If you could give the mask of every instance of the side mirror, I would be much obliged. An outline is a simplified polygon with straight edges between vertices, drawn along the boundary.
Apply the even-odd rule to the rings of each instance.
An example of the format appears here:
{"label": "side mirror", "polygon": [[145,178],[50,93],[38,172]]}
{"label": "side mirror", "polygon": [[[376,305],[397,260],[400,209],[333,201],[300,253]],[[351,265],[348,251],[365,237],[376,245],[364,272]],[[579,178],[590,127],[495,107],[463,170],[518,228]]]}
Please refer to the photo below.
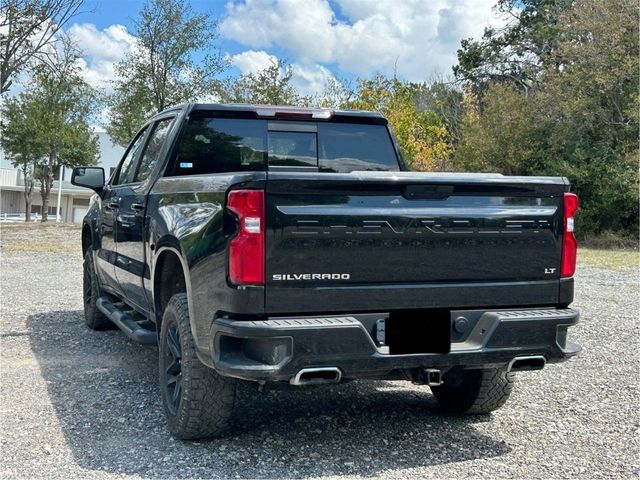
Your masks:
{"label": "side mirror", "polygon": [[91,189],[99,193],[105,185],[105,176],[104,169],[100,167],[74,167],[72,174],[71,183],[74,185]]}

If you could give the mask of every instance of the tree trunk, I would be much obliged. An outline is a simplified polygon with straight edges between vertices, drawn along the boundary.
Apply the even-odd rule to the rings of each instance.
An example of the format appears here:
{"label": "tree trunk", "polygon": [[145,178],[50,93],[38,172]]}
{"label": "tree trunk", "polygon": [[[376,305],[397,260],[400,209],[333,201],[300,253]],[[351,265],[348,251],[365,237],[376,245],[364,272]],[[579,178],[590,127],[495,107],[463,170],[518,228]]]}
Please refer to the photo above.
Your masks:
{"label": "tree trunk", "polygon": [[25,181],[25,189],[24,193],[25,203],[25,222],[30,222],[31,220],[30,214],[32,201],[32,197],[33,183],[28,184]]}
{"label": "tree trunk", "polygon": [[46,181],[46,176],[41,183],[41,196],[42,200],[41,215],[41,222],[47,222],[48,220],[49,195],[48,181]]}
{"label": "tree trunk", "polygon": [[33,177],[29,175],[29,166],[26,161],[22,166],[22,171],[24,182],[24,191],[23,193],[25,201],[25,222],[31,222],[30,212],[31,214],[32,195],[34,186],[34,182]]}
{"label": "tree trunk", "polygon": [[53,181],[53,169],[47,166],[44,175],[42,176],[41,183],[42,210],[42,217],[41,222],[48,222],[49,199]]}

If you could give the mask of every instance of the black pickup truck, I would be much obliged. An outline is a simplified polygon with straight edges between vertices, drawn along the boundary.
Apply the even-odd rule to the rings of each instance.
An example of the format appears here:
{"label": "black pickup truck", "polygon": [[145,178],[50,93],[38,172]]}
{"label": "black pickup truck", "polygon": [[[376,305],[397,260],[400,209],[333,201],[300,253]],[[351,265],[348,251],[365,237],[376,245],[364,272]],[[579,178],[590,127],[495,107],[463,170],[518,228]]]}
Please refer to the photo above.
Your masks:
{"label": "black pickup truck", "polygon": [[170,431],[179,438],[192,439],[221,434],[232,416],[237,381],[251,381],[260,387],[275,381],[299,386],[335,383],[358,379],[396,379],[429,386],[443,409],[452,414],[487,413],[502,406],[512,391],[515,371],[542,369],[547,363],[564,361],[581,350],[567,339],[567,329],[578,321],[579,313],[571,308],[577,247],[572,225],[578,203],[565,177],[510,177],[497,174],[420,173],[407,171],[387,121],[378,113],[263,106],[192,104],[166,110],[143,125],[108,182],[101,167],[75,168],[72,183],[96,190],[82,228],[82,249],[84,256],[84,311],[88,328],[99,330],[116,325],[135,342],[159,345],[159,379],[163,404]]}

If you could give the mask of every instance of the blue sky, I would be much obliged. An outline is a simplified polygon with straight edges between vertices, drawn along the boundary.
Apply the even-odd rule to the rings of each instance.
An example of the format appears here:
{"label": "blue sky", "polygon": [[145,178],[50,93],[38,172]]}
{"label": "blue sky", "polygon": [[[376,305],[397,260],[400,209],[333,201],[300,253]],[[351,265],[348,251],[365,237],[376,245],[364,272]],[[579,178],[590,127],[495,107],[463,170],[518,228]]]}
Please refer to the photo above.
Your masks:
{"label": "blue sky", "polygon": [[[132,33],[135,17],[144,4],[144,0],[85,0],[82,13],[73,19],[72,24],[78,23],[83,24],[94,24],[98,30],[103,30],[114,24],[122,24]],[[212,0],[190,0],[190,5],[196,13],[210,13],[214,18],[221,19],[225,17],[227,4],[234,1]],[[220,50],[231,55],[240,53],[246,50],[241,43],[228,38],[220,37],[216,43]],[[267,52],[280,58],[290,59],[292,53],[285,48],[275,44]],[[349,20],[343,15],[339,4],[333,1],[329,1],[337,21],[346,22]],[[341,72],[343,77],[351,77],[350,72]],[[237,68],[232,68],[232,73],[238,73]],[[338,70],[335,65],[331,65],[332,68]]]}
{"label": "blue sky", "polygon": [[[86,23],[95,25],[99,30],[103,30],[114,24],[120,24],[126,27],[132,33],[134,21],[137,14],[144,4],[144,0],[85,0],[82,13],[73,19],[72,23]],[[193,0],[189,2],[195,12],[208,12],[215,18],[220,18],[224,16],[226,2],[213,0]],[[222,51],[233,53],[238,53],[243,50],[240,44],[232,40],[220,38],[216,43]],[[284,52],[277,52],[281,54]]]}
{"label": "blue sky", "polygon": [[[450,75],[461,39],[480,36],[487,25],[499,26],[505,22],[493,9],[496,0],[191,0],[191,6],[197,12],[209,11],[219,22],[218,48],[229,58],[232,65],[227,74],[248,73],[268,66],[274,56],[288,60],[294,71],[292,81],[302,94],[320,93],[330,79],[347,80],[362,77],[369,77],[378,72],[414,81],[426,81],[438,75]],[[88,82],[107,93],[114,77],[114,65],[124,58],[135,42],[133,31],[134,20],[145,0],[85,0],[82,13],[72,19],[65,29],[84,51],[82,69]],[[28,77],[22,77],[9,94],[17,94],[28,81]],[[106,114],[104,110],[97,120],[96,128],[100,130]]]}
{"label": "blue sky", "polygon": [[[192,7],[196,12],[208,11],[218,20],[220,37],[216,44],[232,63],[230,74],[252,72],[268,66],[274,56],[288,60],[294,71],[293,84],[306,94],[318,93],[330,79],[352,79],[358,76],[369,77],[378,72],[397,75],[407,80],[420,81],[450,75],[461,39],[480,36],[487,25],[500,26],[505,20],[497,15],[493,8],[495,0],[192,0]],[[113,79],[113,65],[124,57],[134,42],[133,31],[134,20],[144,0],[86,0],[83,13],[74,18],[66,28],[85,51],[85,72],[88,80],[96,86],[108,89],[109,81]]]}

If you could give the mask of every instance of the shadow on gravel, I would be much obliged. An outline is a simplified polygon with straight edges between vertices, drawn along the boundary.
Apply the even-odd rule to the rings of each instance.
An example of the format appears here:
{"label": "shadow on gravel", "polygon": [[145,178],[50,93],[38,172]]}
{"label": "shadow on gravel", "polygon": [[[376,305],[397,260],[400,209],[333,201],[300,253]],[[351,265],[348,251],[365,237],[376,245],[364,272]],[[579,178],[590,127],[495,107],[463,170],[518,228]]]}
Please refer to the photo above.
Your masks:
{"label": "shadow on gravel", "polygon": [[335,387],[271,390],[261,393],[244,384],[240,390],[235,426],[226,439],[203,442],[183,442],[172,439],[166,431],[157,389],[156,348],[139,346],[129,342],[120,331],[94,332],[84,327],[82,311],[59,311],[28,317],[31,344],[64,435],[78,465],[83,469],[151,477],[213,477],[268,478],[330,475],[393,476],[394,470],[500,456],[511,450],[505,443],[480,433],[473,424],[488,421],[488,417],[450,418],[439,415],[434,399],[426,387],[418,389],[402,382],[355,382]]}

